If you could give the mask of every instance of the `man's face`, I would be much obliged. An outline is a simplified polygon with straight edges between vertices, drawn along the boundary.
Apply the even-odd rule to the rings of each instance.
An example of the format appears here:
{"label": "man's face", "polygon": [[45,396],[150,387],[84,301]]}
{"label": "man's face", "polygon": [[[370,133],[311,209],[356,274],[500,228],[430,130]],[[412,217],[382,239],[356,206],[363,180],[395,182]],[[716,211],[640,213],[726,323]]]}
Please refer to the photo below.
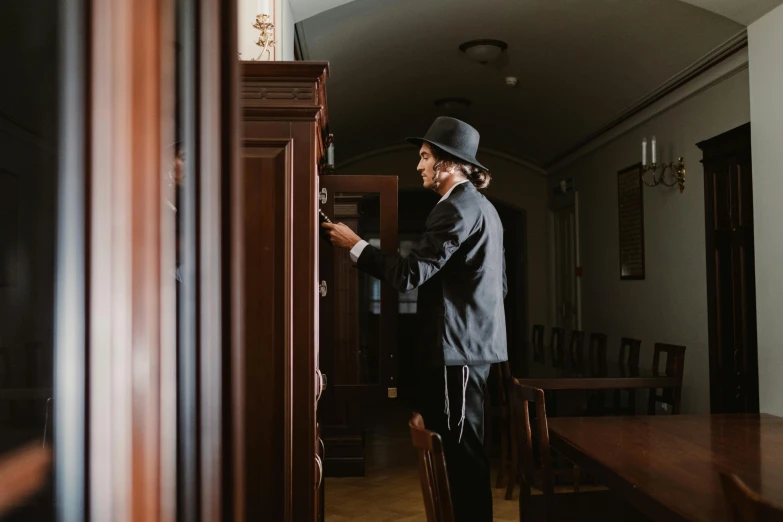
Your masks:
{"label": "man's face", "polygon": [[435,172],[434,167],[436,163],[436,159],[433,155],[429,144],[425,142],[422,145],[419,152],[420,160],[417,169],[421,174],[423,182],[423,187],[427,189],[434,190],[436,189],[435,180]]}

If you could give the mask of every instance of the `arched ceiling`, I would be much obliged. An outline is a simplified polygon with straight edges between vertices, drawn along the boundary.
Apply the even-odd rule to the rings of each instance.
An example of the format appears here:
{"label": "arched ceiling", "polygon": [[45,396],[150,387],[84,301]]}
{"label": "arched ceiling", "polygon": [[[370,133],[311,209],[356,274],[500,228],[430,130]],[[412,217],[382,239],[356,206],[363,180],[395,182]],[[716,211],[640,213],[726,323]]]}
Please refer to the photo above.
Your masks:
{"label": "arched ceiling", "polygon": [[[424,133],[438,112],[433,100],[446,97],[468,98],[473,103],[461,117],[480,129],[483,146],[543,165],[622,112],[627,107],[745,28],[743,24],[701,8],[708,3],[728,5],[729,0],[690,0],[702,7],[676,0],[355,0],[307,18],[300,24],[311,60],[328,60],[332,68],[328,86],[331,126],[335,134],[338,162],[369,151],[401,143],[405,136]],[[471,62],[457,49],[461,42],[480,38],[502,39],[510,45],[501,64],[484,66]],[[517,88],[507,88],[503,80],[508,74],[519,78]],[[735,0],[742,3],[773,2],[780,4],[782,0]]]}

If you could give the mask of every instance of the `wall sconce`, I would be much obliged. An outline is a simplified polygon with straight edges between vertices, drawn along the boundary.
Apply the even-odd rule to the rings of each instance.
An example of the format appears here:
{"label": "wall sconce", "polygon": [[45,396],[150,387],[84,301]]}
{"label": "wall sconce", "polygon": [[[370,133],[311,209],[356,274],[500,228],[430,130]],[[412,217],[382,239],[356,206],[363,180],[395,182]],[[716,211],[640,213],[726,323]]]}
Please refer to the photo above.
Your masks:
{"label": "wall sconce", "polygon": [[[657,145],[655,135],[652,138],[652,162],[649,166],[647,163],[647,141],[646,136],[642,142],[642,158],[641,177],[646,186],[653,187],[662,184],[667,187],[679,186],[680,193],[684,192],[686,171],[683,157],[679,157],[677,161],[669,164],[663,164],[659,165],[656,163]],[[652,182],[645,181],[645,172],[652,172]],[[665,174],[668,169],[672,173],[668,176]]]}

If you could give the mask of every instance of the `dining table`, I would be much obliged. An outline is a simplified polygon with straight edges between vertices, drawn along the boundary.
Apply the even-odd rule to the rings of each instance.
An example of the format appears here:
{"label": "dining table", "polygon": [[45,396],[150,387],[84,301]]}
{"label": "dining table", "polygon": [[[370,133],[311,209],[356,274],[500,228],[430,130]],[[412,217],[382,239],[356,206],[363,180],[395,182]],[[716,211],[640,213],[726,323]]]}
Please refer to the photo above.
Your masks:
{"label": "dining table", "polygon": [[729,520],[725,497],[721,488],[720,473],[734,473],[753,490],[774,504],[783,506],[783,418],[767,414],[705,414],[699,415],[628,416],[622,417],[564,417],[548,419],[551,447],[600,481],[652,521],[672,521],[718,522]]}

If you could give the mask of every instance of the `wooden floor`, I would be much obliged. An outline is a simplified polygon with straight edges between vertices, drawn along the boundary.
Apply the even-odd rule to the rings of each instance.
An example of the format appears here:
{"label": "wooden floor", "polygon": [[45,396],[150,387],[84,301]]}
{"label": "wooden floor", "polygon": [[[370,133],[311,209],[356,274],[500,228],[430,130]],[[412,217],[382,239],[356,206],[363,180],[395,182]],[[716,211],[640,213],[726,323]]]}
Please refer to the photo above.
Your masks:
{"label": "wooden floor", "polygon": [[[325,486],[325,506],[326,522],[426,522],[426,518],[416,464],[416,455],[411,443],[407,423],[410,417],[410,411],[399,407],[379,412],[367,421],[367,453],[366,476],[355,478],[327,478]],[[493,489],[495,521],[518,521],[518,504],[516,494],[513,501],[504,500],[505,489]],[[492,481],[496,479],[496,471],[492,471]]]}

